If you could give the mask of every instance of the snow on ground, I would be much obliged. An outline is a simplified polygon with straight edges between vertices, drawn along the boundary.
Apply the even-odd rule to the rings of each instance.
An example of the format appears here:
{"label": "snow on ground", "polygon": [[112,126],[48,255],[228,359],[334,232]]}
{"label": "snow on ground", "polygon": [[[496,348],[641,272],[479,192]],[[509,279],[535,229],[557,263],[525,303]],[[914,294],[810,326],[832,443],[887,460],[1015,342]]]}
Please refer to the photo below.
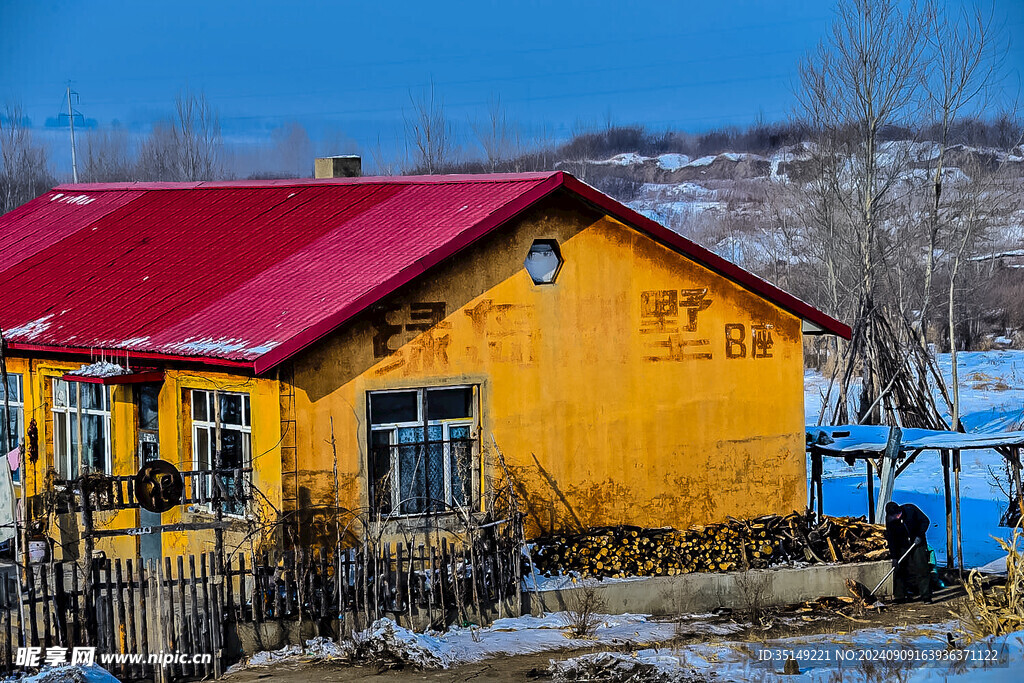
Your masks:
{"label": "snow on ground", "polygon": [[629,203],[630,207],[648,217],[665,225],[676,225],[688,218],[698,215],[706,211],[723,210],[726,202],[718,201],[718,192],[695,183],[685,182],[676,184],[645,183],[641,186],[637,199]]}
{"label": "snow on ground", "polygon": [[[1024,351],[960,352],[958,359],[962,423],[968,432],[1010,431],[1019,429],[1024,421]],[[963,519],[963,552],[965,566],[980,566],[1006,555],[992,536],[1009,538],[1009,529],[997,526],[1008,498],[997,486],[993,473],[999,473],[1003,459],[992,450],[963,451],[961,479],[961,508]],[[894,500],[914,503],[922,509],[932,522],[928,540],[939,562],[944,562],[946,556],[944,491],[941,465],[936,451],[925,451],[896,481]],[[840,458],[826,458],[823,485],[824,512],[830,515],[866,515],[867,508],[864,466],[850,467]],[[809,370],[805,375],[805,415],[808,426],[818,424],[823,392],[827,390],[828,378]],[[950,354],[939,354],[938,364],[947,381],[951,373]],[[835,388],[829,402],[835,404]]]}
{"label": "snow on ground", "polygon": [[94,664],[87,666],[77,665],[73,666],[43,667],[38,673],[20,678],[8,677],[4,681],[18,681],[18,683],[118,683],[118,679],[101,667]]}
{"label": "snow on ground", "polygon": [[[354,636],[353,642],[373,643],[377,649],[383,649],[387,643],[393,649],[409,654],[411,662],[422,668],[445,668],[479,661],[499,655],[531,654],[568,648],[632,645],[645,647],[669,640],[678,634],[695,635],[706,634],[708,638],[722,637],[741,631],[744,625],[733,623],[712,623],[712,615],[692,615],[678,622],[656,622],[641,614],[599,615],[600,623],[591,639],[577,639],[567,635],[568,616],[563,611],[538,617],[526,616],[496,620],[490,627],[455,627],[444,633],[415,633],[396,624],[389,619],[379,619],[368,629]],[[307,642],[306,648],[291,646],[272,652],[260,652],[231,670],[272,664],[295,659],[318,660],[345,657],[353,645],[344,643],[340,646],[326,639],[318,638]]]}
{"label": "snow on ground", "polygon": [[[771,640],[764,643],[746,642],[704,643],[666,649],[646,649],[631,653],[595,653],[552,664],[556,679],[572,680],[571,673],[582,669],[580,663],[597,660],[602,667],[609,668],[615,660],[649,664],[662,675],[662,680],[714,680],[723,683],[734,681],[812,681],[820,683],[866,683],[870,681],[1014,681],[1020,680],[1019,666],[1024,663],[1024,631],[977,643],[958,651],[947,647],[946,634],[957,630],[954,622],[921,626],[864,629],[847,633]],[[789,652],[798,660],[800,673],[796,675],[783,675],[783,661]],[[873,652],[886,659],[867,661]],[[959,656],[968,661],[953,663],[948,659]]]}
{"label": "snow on ground", "polygon": [[663,170],[670,171],[675,171],[685,166],[690,162],[690,158],[684,154],[667,153],[658,156],[657,161],[658,167]]}

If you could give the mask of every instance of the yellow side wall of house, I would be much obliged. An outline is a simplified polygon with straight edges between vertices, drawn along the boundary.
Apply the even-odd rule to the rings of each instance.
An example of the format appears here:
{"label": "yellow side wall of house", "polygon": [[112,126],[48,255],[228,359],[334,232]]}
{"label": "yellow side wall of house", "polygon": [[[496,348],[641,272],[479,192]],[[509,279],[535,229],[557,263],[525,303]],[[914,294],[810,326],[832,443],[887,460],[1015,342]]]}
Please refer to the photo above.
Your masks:
{"label": "yellow side wall of house", "polygon": [[[189,389],[200,389],[245,392],[250,394],[254,466],[253,485],[262,493],[257,498],[257,516],[271,523],[281,506],[280,429],[279,389],[276,379],[255,378],[203,369],[168,369],[159,396],[159,430],[160,456],[183,471],[194,469],[191,445],[191,417],[183,413],[182,394]],[[80,367],[83,363],[10,357],[7,362],[8,372],[22,375],[26,431],[33,416],[37,420],[39,455],[37,461],[27,463],[28,471],[25,477],[28,496],[41,496],[47,489],[46,476],[54,461],[52,403],[52,380]],[[113,474],[132,475],[139,470],[137,416],[132,385],[111,386],[111,441]],[[163,555],[191,554],[213,550],[213,531],[168,532],[163,535]],[[50,535],[56,542],[55,557],[78,558],[82,546],[61,548],[78,537],[81,527],[80,515],[63,515],[50,520]],[[139,513],[133,509],[117,513],[97,512],[94,517],[95,529],[122,529],[139,527]],[[94,547],[112,557],[136,557],[139,540],[133,537],[98,538]],[[198,513],[192,514],[179,505],[162,515],[161,524],[212,521],[213,515]],[[249,537],[248,527],[236,521],[226,536],[226,547],[230,550]]]}
{"label": "yellow side wall of house", "polygon": [[[294,486],[305,505],[331,505],[335,494],[331,440],[338,446],[338,497],[353,519],[366,510],[366,392],[380,389],[478,383],[482,398],[481,439],[485,453],[494,438],[513,472],[527,487],[531,534],[555,526],[623,523],[678,527],[803,508],[805,487],[801,320],[645,235],[565,198],[550,200],[513,226],[489,237],[420,278],[302,355],[294,364],[298,452],[295,476],[285,473],[285,487]],[[534,285],[522,265],[531,243],[538,238],[557,239],[565,262],[554,285]],[[425,332],[417,328],[443,301],[444,318]],[[755,352],[754,327],[763,341],[769,333],[772,345]],[[681,302],[697,310],[692,332],[688,312]]]}

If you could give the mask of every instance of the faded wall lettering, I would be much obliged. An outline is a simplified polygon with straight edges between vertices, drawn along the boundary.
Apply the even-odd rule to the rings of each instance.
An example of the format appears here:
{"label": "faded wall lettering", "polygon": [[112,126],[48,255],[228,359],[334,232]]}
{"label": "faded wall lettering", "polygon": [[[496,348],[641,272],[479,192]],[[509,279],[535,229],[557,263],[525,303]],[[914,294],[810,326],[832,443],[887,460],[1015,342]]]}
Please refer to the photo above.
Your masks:
{"label": "faded wall lettering", "polygon": [[[713,300],[707,298],[708,288],[677,289],[641,291],[640,304],[640,333],[644,335],[658,335],[647,343],[649,352],[643,359],[652,362],[663,361],[678,361],[694,359],[711,359],[710,339],[698,336],[698,314],[709,307]],[[684,324],[680,325],[680,308],[685,314]]]}
{"label": "faded wall lettering", "polygon": [[759,325],[752,325],[751,331],[752,335],[752,358],[772,358],[771,350],[774,344],[772,333],[773,326],[769,324],[763,324]]}
{"label": "faded wall lettering", "polygon": [[[759,359],[774,357],[771,350],[774,345],[774,340],[772,334],[774,327],[770,324],[750,324],[750,358]],[[742,323],[727,323],[724,328],[725,334],[725,343],[726,359],[747,358],[746,326]]]}
{"label": "faded wall lettering", "polygon": [[[465,310],[465,314],[470,318],[474,339],[478,344],[482,339],[486,345],[488,358],[494,362],[505,362],[523,364],[532,364],[535,332],[532,306],[504,303],[497,304],[488,298]],[[469,346],[466,350],[469,357],[478,357],[477,346]]]}
{"label": "faded wall lettering", "polygon": [[383,358],[393,353],[417,335],[437,327],[443,327],[442,322],[446,315],[446,302],[416,302],[407,305],[393,304],[379,306],[374,309],[370,319],[374,331],[372,340],[374,358]]}
{"label": "faded wall lettering", "polygon": [[746,347],[745,340],[746,336],[745,325],[737,323],[730,323],[725,325],[725,352],[726,358],[742,358],[746,356]]}

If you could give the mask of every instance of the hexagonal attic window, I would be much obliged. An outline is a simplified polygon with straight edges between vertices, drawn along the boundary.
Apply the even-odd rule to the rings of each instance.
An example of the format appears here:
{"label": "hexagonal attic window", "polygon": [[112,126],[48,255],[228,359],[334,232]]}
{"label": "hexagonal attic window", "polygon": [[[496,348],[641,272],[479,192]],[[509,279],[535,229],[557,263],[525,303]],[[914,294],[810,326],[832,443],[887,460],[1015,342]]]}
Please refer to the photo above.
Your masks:
{"label": "hexagonal attic window", "polygon": [[553,284],[563,263],[557,241],[552,239],[537,239],[533,243],[524,261],[524,266],[531,278],[535,284]]}

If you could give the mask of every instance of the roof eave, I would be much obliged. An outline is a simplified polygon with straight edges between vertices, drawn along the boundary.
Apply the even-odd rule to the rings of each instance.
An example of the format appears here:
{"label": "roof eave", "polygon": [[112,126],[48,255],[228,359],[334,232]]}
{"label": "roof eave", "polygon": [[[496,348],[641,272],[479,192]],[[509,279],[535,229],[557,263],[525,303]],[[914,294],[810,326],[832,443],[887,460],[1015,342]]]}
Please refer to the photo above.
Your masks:
{"label": "roof eave", "polygon": [[191,363],[226,368],[231,368],[255,372],[254,361],[222,358],[209,356],[171,354],[154,352],[135,351],[130,349],[118,348],[85,348],[26,343],[14,341],[9,341],[4,344],[8,350],[27,354],[42,353],[65,356],[89,358],[101,354],[108,354],[116,357],[127,354],[130,360],[147,360],[182,363]]}

